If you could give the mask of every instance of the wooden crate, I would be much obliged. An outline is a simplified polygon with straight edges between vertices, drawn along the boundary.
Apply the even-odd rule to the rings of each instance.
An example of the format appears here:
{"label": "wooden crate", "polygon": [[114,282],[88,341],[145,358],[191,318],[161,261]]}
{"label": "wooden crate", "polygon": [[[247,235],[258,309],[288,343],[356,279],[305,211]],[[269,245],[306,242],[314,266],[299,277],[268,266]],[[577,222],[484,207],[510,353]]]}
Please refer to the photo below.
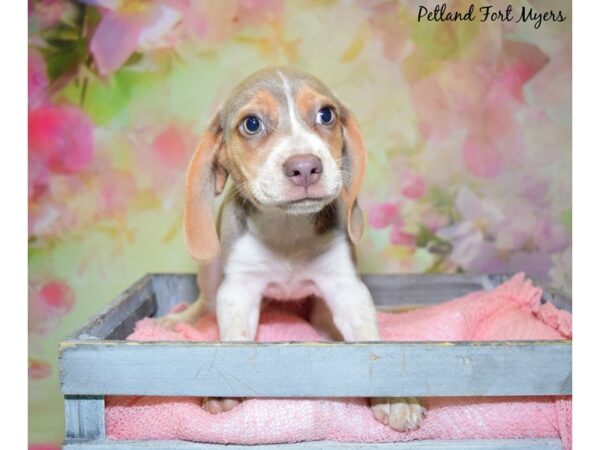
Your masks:
{"label": "wooden crate", "polygon": [[[142,278],[60,344],[59,357],[61,390],[65,398],[66,433],[63,449],[75,450],[176,449],[243,449],[249,446],[220,445],[177,441],[105,441],[104,395],[271,397],[485,396],[571,395],[571,341],[434,342],[300,343],[128,342],[123,339],[132,332],[134,323],[143,317],[164,315],[176,302],[194,300],[198,294],[194,274],[150,274]],[[379,309],[413,308],[438,303],[481,289],[490,290],[507,279],[506,275],[462,275],[367,275],[363,277]],[[418,441],[403,443],[368,444],[329,442],[309,442],[284,445],[285,449],[447,449],[562,449],[560,439],[510,439],[512,440]],[[543,299],[570,311],[571,303],[568,297],[550,289],[544,289]],[[280,445],[261,445],[252,449],[274,449]],[[222,376],[235,371],[235,380]],[[240,363],[251,360],[252,364]]]}

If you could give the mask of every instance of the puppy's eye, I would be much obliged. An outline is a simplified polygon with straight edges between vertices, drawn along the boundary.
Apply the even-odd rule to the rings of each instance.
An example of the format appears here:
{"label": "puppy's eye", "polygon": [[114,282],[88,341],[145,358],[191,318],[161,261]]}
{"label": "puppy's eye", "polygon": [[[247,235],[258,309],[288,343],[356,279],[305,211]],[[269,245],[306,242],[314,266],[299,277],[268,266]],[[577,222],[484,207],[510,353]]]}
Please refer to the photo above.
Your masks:
{"label": "puppy's eye", "polygon": [[258,117],[254,116],[247,116],[243,121],[242,125],[243,131],[249,135],[254,135],[258,133],[262,128],[262,123]]}
{"label": "puppy's eye", "polygon": [[333,108],[328,107],[324,107],[318,111],[317,116],[316,122],[319,124],[326,125],[330,125],[334,122],[335,118],[335,114],[332,109]]}

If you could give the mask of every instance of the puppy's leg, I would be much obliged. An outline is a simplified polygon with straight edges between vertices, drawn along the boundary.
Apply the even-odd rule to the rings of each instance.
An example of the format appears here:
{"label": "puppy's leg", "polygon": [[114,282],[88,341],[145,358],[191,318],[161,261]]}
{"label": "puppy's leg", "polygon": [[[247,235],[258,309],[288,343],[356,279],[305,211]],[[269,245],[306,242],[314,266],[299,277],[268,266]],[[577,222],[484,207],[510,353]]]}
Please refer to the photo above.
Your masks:
{"label": "puppy's leg", "polygon": [[207,263],[199,266],[197,277],[197,282],[200,293],[198,299],[184,310],[177,313],[172,313],[160,318],[156,319],[157,323],[166,328],[172,329],[179,323],[194,324],[204,312],[213,308],[214,298],[222,278],[222,271],[220,258],[218,257]]}
{"label": "puppy's leg", "polygon": [[[319,283],[325,301],[331,310],[334,323],[346,341],[370,341],[379,340],[379,333],[376,320],[376,311],[369,291],[362,281],[357,277],[341,277],[339,278],[330,278]],[[420,427],[425,410],[415,398],[371,398],[370,403],[374,416],[381,422],[398,431],[405,431],[414,430]]]}
{"label": "puppy's leg", "polygon": [[[251,341],[255,338],[258,324],[263,287],[254,280],[243,276],[226,276],[219,289],[216,298],[216,311],[221,341]],[[240,398],[205,398],[202,405],[205,410],[213,414],[229,411],[244,400]]]}
{"label": "puppy's leg", "polygon": [[343,341],[343,337],[334,324],[331,311],[323,299],[315,296],[312,310],[310,313],[309,322],[317,331],[321,337],[327,340],[339,341]]}
{"label": "puppy's leg", "polygon": [[216,311],[221,341],[252,341],[255,337],[259,320],[260,306],[264,285],[254,279],[254,275],[247,276],[243,275],[228,275],[224,279],[217,293],[216,300]]}
{"label": "puppy's leg", "polygon": [[354,276],[329,276],[317,281],[318,287],[322,294],[323,299],[329,308],[333,317],[333,322],[346,341],[379,341],[379,333],[376,320],[376,311],[369,291],[362,281],[358,277]]}

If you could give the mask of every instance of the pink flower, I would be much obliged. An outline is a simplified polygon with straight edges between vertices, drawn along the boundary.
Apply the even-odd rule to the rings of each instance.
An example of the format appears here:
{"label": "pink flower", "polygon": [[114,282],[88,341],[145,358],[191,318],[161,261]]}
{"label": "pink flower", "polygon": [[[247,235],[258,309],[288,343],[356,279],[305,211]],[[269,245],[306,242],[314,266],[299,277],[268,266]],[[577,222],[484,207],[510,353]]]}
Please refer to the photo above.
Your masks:
{"label": "pink flower", "polygon": [[176,126],[170,126],[160,133],[151,144],[151,148],[157,160],[162,167],[178,170],[182,170],[186,167],[193,150],[192,138],[189,133]]}
{"label": "pink flower", "polygon": [[140,127],[130,134],[130,139],[135,149],[135,159],[134,163],[147,177],[151,187],[151,191],[155,194],[167,205],[179,200],[182,194],[180,190],[182,188],[187,166],[199,140],[198,132],[194,132],[190,124],[182,123],[168,123],[163,127],[157,129],[155,121]]}
{"label": "pink flower", "polygon": [[390,234],[390,242],[394,245],[409,247],[416,247],[416,237],[414,234],[403,231],[401,227],[397,225],[394,225]]}
{"label": "pink flower", "polygon": [[71,287],[64,281],[60,279],[55,279],[41,282],[32,282],[29,295],[29,330],[34,333],[41,334],[46,334],[56,328],[61,318],[71,311],[75,303],[75,294]]}
{"label": "pink flower", "polygon": [[109,75],[121,67],[134,52],[138,45],[138,40],[145,22],[150,20],[151,15],[149,11],[149,6],[138,14],[127,13],[119,14],[118,12],[104,11],[100,22],[90,43],[90,50],[93,56],[99,71],[103,75]]}
{"label": "pink flower", "polygon": [[489,77],[474,64],[465,62],[454,62],[448,61],[437,71],[415,80],[410,85],[412,103],[419,119],[419,127],[424,137],[436,141],[443,140],[456,131],[467,128],[475,120],[479,117],[482,107],[482,100],[487,94],[489,87]]}
{"label": "pink flower", "polygon": [[524,151],[524,133],[522,127],[518,126],[516,116],[526,108],[523,104],[523,87],[545,64],[547,58],[536,46],[503,40],[501,51],[496,54],[492,52],[478,61],[460,62],[447,61],[411,84],[411,98],[418,118],[420,131],[428,141],[440,141],[454,135],[466,136],[463,143],[462,154],[464,165],[474,175],[484,178],[491,178],[520,164]]}
{"label": "pink flower", "polygon": [[29,158],[28,163],[28,198],[33,201],[38,201],[49,191],[49,179],[48,174],[44,167],[40,162],[33,159],[34,158]]}
{"label": "pink flower", "polygon": [[507,95],[511,95],[520,101],[524,100],[522,90],[525,84],[545,66],[549,59],[537,46],[524,42],[517,42],[506,40],[504,42],[505,65],[496,75],[496,79],[498,84]]}
{"label": "pink flower", "polygon": [[[34,359],[29,359],[28,364],[28,375],[30,379],[39,380],[47,378],[51,375],[51,366],[48,362]],[[32,449],[31,445],[29,448]]]}
{"label": "pink flower", "polygon": [[270,19],[282,18],[281,17],[284,11],[285,2],[281,0],[241,0],[238,7],[238,11],[234,19],[239,27],[253,25],[259,25]]}
{"label": "pink flower", "polygon": [[492,92],[485,98],[485,107],[470,126],[470,130],[463,144],[463,158],[465,165],[474,175],[484,178],[489,178],[498,175],[501,170],[510,168],[519,164],[524,150],[524,142],[521,129],[517,125],[514,117],[517,104],[511,100],[508,94],[502,91],[500,86],[493,83],[490,88]]}
{"label": "pink flower", "polygon": [[397,205],[390,203],[380,203],[371,208],[368,218],[369,224],[374,228],[379,229],[384,228],[390,225],[396,219],[398,211]]}
{"label": "pink flower", "polygon": [[134,196],[136,192],[136,188],[132,173],[119,170],[114,170],[102,176],[99,180],[98,198],[98,208],[97,213],[103,216],[108,215],[125,212],[129,202]]}
{"label": "pink flower", "polygon": [[369,11],[369,21],[373,31],[381,41],[382,53],[388,60],[395,61],[400,61],[402,57],[409,40],[409,30],[405,27],[399,26],[398,19],[398,13],[400,9],[405,7],[395,2],[380,2],[364,1],[359,3],[361,6]]}
{"label": "pink flower", "polygon": [[[285,2],[281,0],[238,0],[240,1],[214,2],[191,2],[184,12],[184,24],[187,33],[193,36],[202,38],[207,42],[221,42],[231,39],[233,35],[248,26],[263,26],[284,23],[283,14]],[[202,34],[193,31],[197,29],[201,30]]]}
{"label": "pink flower", "polygon": [[90,50],[98,67],[99,72],[103,75],[109,75],[121,67],[134,52],[141,48],[153,48],[173,45],[170,34],[176,25],[181,21],[182,15],[180,11],[160,2],[154,2],[147,0],[130,1],[122,0],[87,0],[86,3],[92,4],[102,7],[102,18],[90,43]]}
{"label": "pink flower", "polygon": [[463,159],[466,167],[475,175],[485,178],[496,176],[500,171],[502,167],[502,160],[501,151],[482,134],[477,132],[472,132],[466,138],[463,145]]}
{"label": "pink flower", "polygon": [[66,21],[70,21],[74,20],[77,13],[76,7],[70,2],[62,0],[39,0],[35,2],[30,2],[29,16],[34,18],[34,22],[41,30],[53,27],[62,20]]}
{"label": "pink flower", "polygon": [[74,293],[70,287],[63,280],[52,280],[43,284],[39,292],[41,302],[44,307],[63,315],[71,310],[75,302]]}
{"label": "pink flower", "polygon": [[403,182],[402,195],[410,199],[416,200],[424,195],[426,188],[425,182],[421,176],[414,173],[408,172],[402,176]]}
{"label": "pink flower", "polygon": [[29,108],[34,108],[40,106],[45,100],[45,96],[48,85],[48,79],[46,73],[46,67],[45,62],[41,55],[34,49],[30,49],[28,56],[28,102]]}
{"label": "pink flower", "polygon": [[90,43],[90,50],[101,74],[109,75],[121,67],[135,51],[141,51],[176,47],[184,37],[201,38],[208,42],[218,42],[229,38],[236,32],[246,26],[256,26],[268,21],[274,21],[281,16],[284,8],[284,2],[280,0],[249,0],[218,2],[191,2],[187,0],[167,0],[160,2],[149,0],[82,0],[87,3],[99,6],[102,11],[102,18]]}
{"label": "pink flower", "polygon": [[58,174],[73,174],[79,172],[88,167],[92,160],[94,151],[93,127],[91,122],[81,110],[68,106],[44,106],[30,111],[28,121],[29,152],[30,158],[40,162],[45,169]]}

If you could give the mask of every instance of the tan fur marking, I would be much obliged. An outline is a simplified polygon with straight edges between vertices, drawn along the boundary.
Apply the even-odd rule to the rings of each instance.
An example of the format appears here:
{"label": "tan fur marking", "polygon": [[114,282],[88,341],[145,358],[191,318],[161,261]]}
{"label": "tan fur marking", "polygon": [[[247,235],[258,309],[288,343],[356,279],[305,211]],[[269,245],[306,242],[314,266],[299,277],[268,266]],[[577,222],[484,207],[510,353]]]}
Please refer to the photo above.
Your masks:
{"label": "tan fur marking", "polygon": [[346,207],[346,216],[348,233],[352,242],[357,243],[361,236],[363,231],[363,220],[362,213],[358,207],[357,200],[359,190],[365,175],[367,156],[361,133],[355,118],[349,110],[345,110],[342,114],[342,121],[344,125],[344,135],[346,143],[346,150],[348,153],[350,176],[349,182],[342,192],[342,197]]}
{"label": "tan fur marking", "polygon": [[314,118],[318,110],[322,107],[330,105],[336,107],[337,101],[327,96],[320,94],[310,87],[305,85],[300,87],[296,96],[296,105],[302,116],[307,122],[311,122],[308,118],[312,118],[312,122],[314,123]]}
{"label": "tan fur marking", "polygon": [[[333,157],[338,164],[341,168],[342,160],[343,138],[339,116],[339,112],[341,108],[337,99],[320,93],[308,85],[302,85],[298,90],[296,97],[296,106],[303,120],[309,128],[314,129],[326,143]],[[325,126],[316,124],[316,118],[319,110],[326,106],[332,107],[336,116],[336,120],[334,124],[330,126]]]}
{"label": "tan fur marking", "polygon": [[244,117],[252,114],[257,115],[262,119],[268,119],[268,125],[275,127],[277,124],[279,113],[278,114],[279,103],[273,95],[265,91],[262,90],[257,92],[251,100],[239,110],[235,116],[234,124],[235,123],[239,124]]}
{"label": "tan fur marking", "polygon": [[227,171],[217,163],[219,151],[222,147],[222,136],[216,117],[203,135],[189,165],[185,183],[184,230],[187,248],[192,257],[200,261],[205,261],[214,258],[220,251],[219,241],[214,223],[212,208],[212,197],[217,193],[221,192],[227,179]]}

